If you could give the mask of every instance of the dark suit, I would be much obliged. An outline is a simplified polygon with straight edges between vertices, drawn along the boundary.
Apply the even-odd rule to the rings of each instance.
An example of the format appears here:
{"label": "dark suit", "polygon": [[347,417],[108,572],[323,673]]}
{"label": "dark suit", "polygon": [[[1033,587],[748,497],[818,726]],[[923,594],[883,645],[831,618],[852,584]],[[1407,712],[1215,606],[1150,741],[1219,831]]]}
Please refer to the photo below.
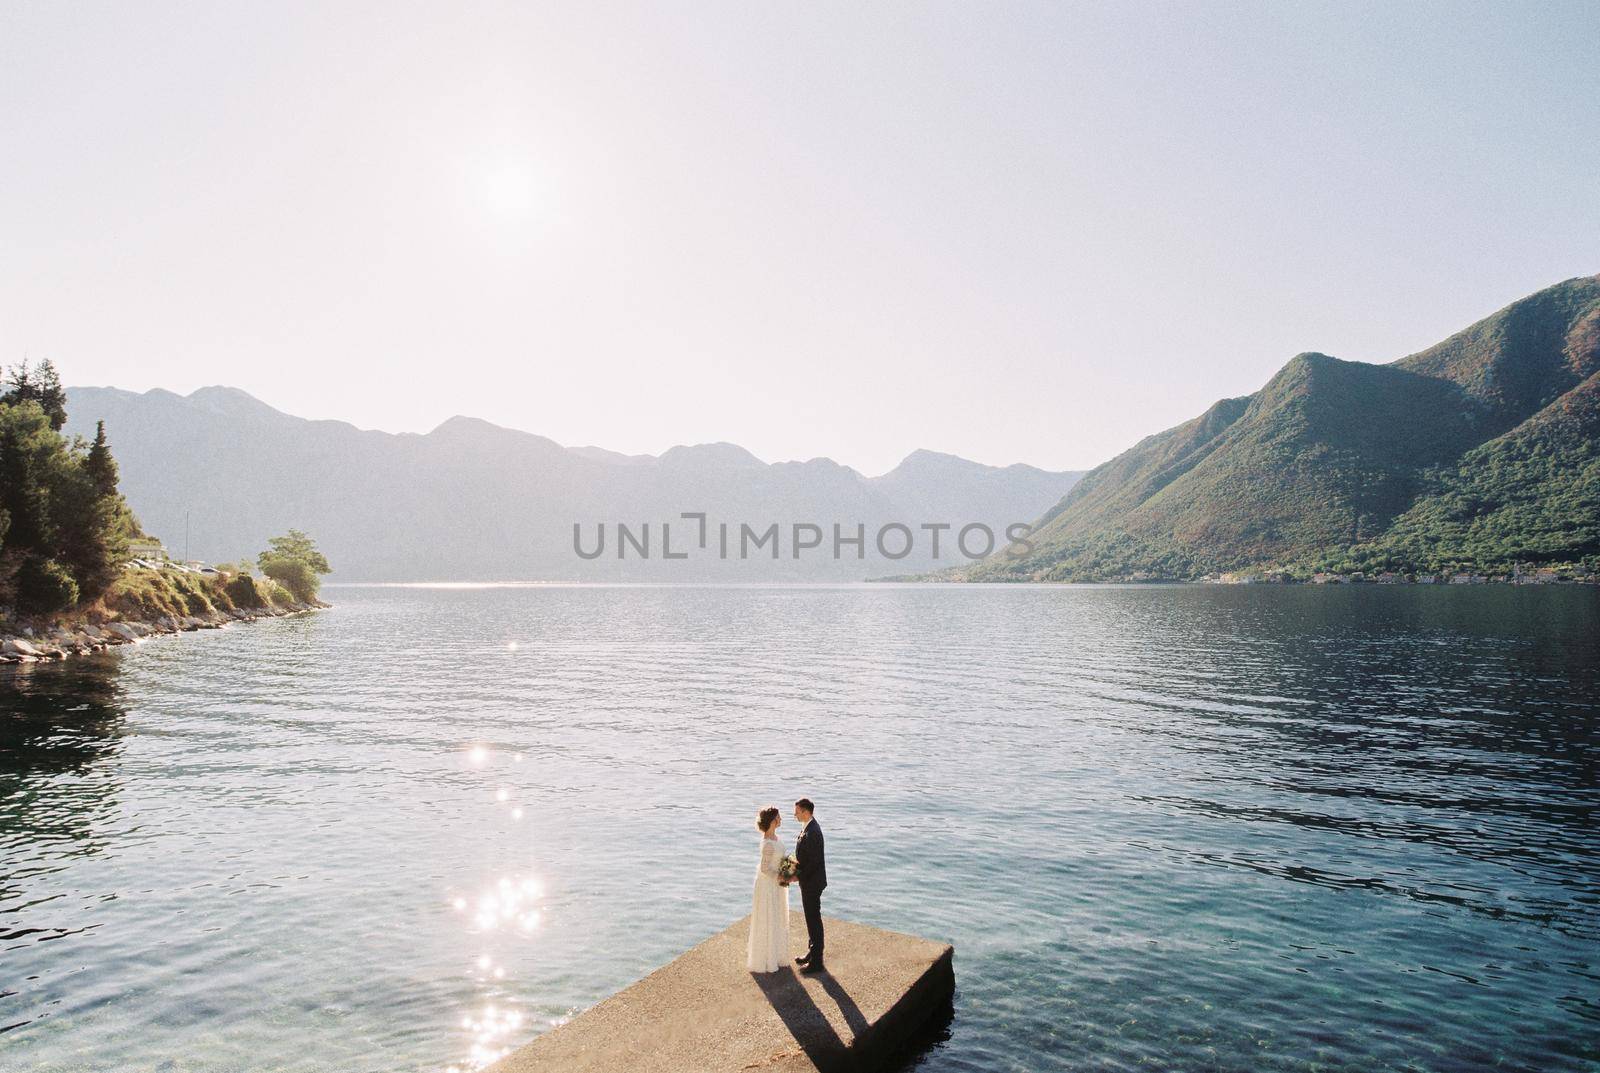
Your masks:
{"label": "dark suit", "polygon": [[798,866],[796,876],[801,892],[801,898],[808,934],[809,943],[806,958],[811,964],[822,965],[824,958],[824,932],[821,911],[821,895],[827,884],[824,837],[820,827],[814,817],[807,824],[796,841],[795,855]]}

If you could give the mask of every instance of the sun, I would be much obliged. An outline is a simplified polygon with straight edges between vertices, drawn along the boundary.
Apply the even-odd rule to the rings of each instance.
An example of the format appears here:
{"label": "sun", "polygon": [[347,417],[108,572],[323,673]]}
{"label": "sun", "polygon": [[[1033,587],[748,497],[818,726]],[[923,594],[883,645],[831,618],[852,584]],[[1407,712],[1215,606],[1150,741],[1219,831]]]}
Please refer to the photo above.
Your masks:
{"label": "sun", "polygon": [[489,169],[481,180],[481,194],[484,204],[495,216],[508,221],[523,221],[532,218],[538,205],[538,190],[532,173],[523,167],[505,165]]}

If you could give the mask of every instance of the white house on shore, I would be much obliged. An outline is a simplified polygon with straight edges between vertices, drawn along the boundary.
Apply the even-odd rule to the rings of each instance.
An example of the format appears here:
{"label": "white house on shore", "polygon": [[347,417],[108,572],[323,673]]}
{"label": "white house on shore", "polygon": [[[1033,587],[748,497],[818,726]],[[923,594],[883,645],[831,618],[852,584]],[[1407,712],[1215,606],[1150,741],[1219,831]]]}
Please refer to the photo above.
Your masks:
{"label": "white house on shore", "polygon": [[149,560],[158,562],[164,560],[168,557],[163,545],[158,539],[147,537],[141,537],[130,541],[128,551],[129,558]]}

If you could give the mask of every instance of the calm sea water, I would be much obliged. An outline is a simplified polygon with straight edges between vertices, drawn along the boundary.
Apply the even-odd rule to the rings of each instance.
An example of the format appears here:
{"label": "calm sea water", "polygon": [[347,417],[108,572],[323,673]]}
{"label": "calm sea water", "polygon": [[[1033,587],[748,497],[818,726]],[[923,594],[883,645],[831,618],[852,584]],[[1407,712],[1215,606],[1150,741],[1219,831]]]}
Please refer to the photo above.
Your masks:
{"label": "calm sea water", "polygon": [[441,1070],[526,1040],[647,972],[747,911],[758,805],[812,796],[829,837],[828,912],[955,942],[959,991],[951,1024],[914,1063],[919,1070],[1592,1070],[1600,1068],[1600,594],[1515,588],[860,587],[828,588],[334,588],[332,612],[168,639],[10,676],[0,697],[0,1066],[7,1070]]}

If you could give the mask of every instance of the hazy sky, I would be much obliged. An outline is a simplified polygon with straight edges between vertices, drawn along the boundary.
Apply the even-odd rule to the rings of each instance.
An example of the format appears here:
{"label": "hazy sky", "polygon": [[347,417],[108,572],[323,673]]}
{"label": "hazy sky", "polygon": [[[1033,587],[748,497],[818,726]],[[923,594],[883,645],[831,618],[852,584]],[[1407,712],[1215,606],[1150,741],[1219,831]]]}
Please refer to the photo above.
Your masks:
{"label": "hazy sky", "polygon": [[1087,467],[1227,396],[1251,392],[1302,349],[1376,362],[1417,350],[1526,293],[1600,267],[1600,3],[1255,5],[787,4],[24,4],[0,6],[0,361],[52,357],[69,383],[179,390],[229,383],[294,414],[420,432],[459,412],[576,443],[654,454],[676,443],[731,439],[769,460],[826,455],[876,474],[916,447],[1059,468]]}

